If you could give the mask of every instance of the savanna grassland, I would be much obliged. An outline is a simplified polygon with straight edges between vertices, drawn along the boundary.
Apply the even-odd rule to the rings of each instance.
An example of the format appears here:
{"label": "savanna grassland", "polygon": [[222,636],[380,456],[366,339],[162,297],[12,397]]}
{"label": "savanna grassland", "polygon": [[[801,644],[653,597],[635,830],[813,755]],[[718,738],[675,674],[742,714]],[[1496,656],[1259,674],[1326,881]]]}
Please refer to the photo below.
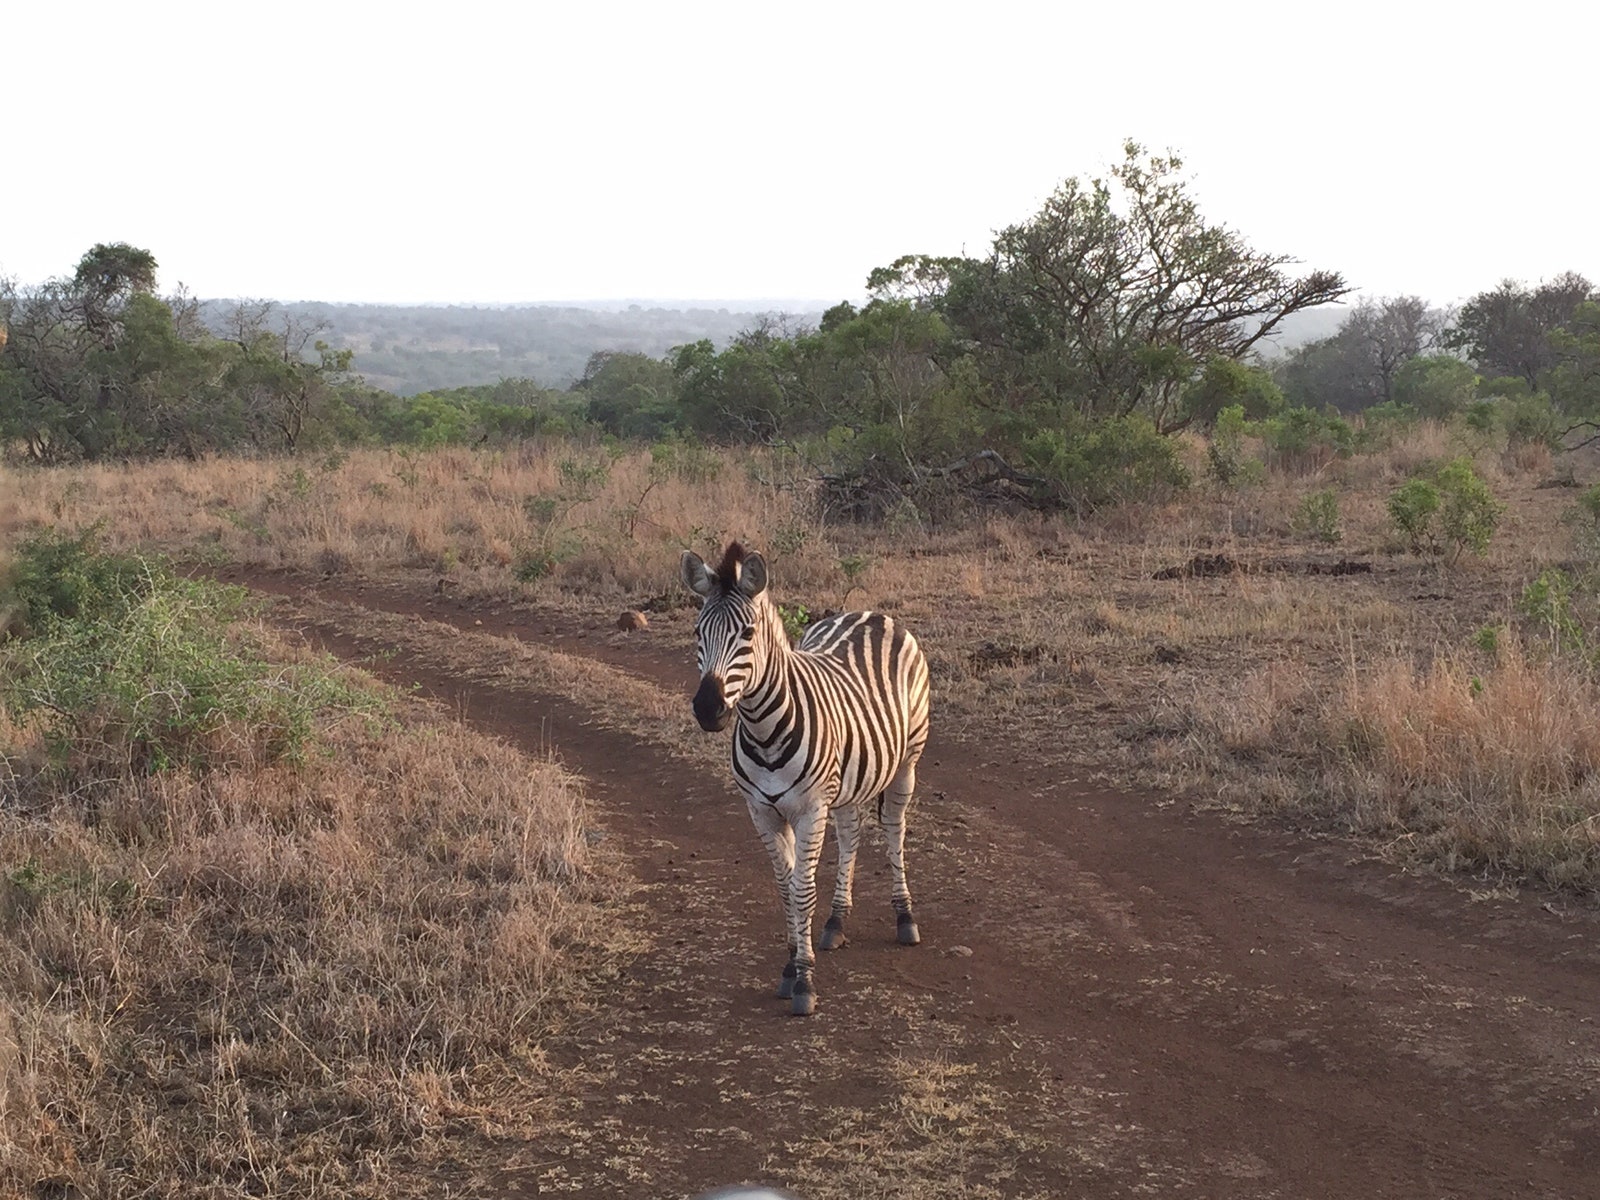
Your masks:
{"label": "savanna grassland", "polygon": [[[718,321],[560,349],[466,315],[428,344],[391,326],[340,339],[326,308],[162,295],[151,249],[102,241],[56,278],[0,287],[0,1193],[32,1196],[685,1195],[741,1177],[795,1186],[811,1200],[1147,1195],[1589,1197],[1600,1168],[1595,925],[1600,849],[1600,291],[1581,273],[1498,284],[1447,310],[1415,295],[1352,298],[1355,284],[1203,215],[1178,156],[1128,141],[1106,174],[1070,177],[977,255],[903,254],[812,322],[766,313],[736,333]],[[763,551],[790,631],[830,609],[882,608],[912,628],[931,660],[936,703],[910,854],[926,951],[901,955],[863,920],[821,968],[817,1018],[774,1021],[772,877],[730,792],[724,745],[689,720],[693,604],[675,578],[682,550],[718,555],[731,538]],[[492,358],[535,375],[488,382]]]}
{"label": "savanna grassland", "polygon": [[[484,613],[522,612],[602,638],[624,608],[648,614],[647,638],[686,658],[693,608],[675,581],[676,554],[737,537],[771,557],[776,597],[795,626],[831,607],[881,607],[912,625],[930,654],[942,735],[983,763],[1000,748],[1041,775],[1088,772],[1155,805],[1177,802],[1350,839],[1365,852],[1458,874],[1477,894],[1504,895],[1525,884],[1589,896],[1600,878],[1600,700],[1585,632],[1594,520],[1583,503],[1591,462],[1426,420],[1361,453],[1280,460],[1248,440],[1249,475],[1074,517],[974,507],[935,525],[911,517],[861,525],[823,521],[815,481],[781,454],[669,444],[649,451],[557,438],[488,451],[457,449],[3,470],[14,629],[34,634],[12,642],[5,713],[3,1106],[6,1187],[28,1194],[406,1194],[473,1180],[501,1146],[549,1129],[553,1080],[544,1045],[638,949],[624,868],[595,858],[581,781],[312,652],[205,577],[222,574],[391,591]],[[607,722],[714,773],[719,751],[688,740],[667,691],[569,652],[463,645],[433,669],[486,678],[517,657],[532,685],[605,711]],[[1434,526],[1403,530],[1389,500],[1406,482],[1465,459],[1501,509],[1481,554]],[[931,1052],[891,1061],[887,1077],[945,1081],[920,1102],[927,1147],[996,1100],[993,1076]],[[989,1125],[998,1181],[1033,1144],[995,1109]],[[822,1197],[876,1184],[865,1158],[842,1175],[789,1173]],[[906,1196],[953,1168],[932,1150],[907,1160]],[[1197,479],[1213,474],[1214,445],[1185,437],[1179,451]],[[641,1172],[653,1149],[596,1150],[595,1161]],[[940,1195],[1020,1195],[1001,1183],[963,1184]],[[392,619],[381,644],[402,646],[409,623]]]}
{"label": "savanna grassland", "polygon": [[[775,566],[775,594],[795,622],[842,606],[884,608],[909,622],[927,644],[945,712],[972,733],[1018,740],[1030,753],[1091,764],[1107,780],[1194,795],[1231,809],[1274,814],[1385,842],[1397,853],[1491,878],[1591,888],[1600,876],[1594,685],[1584,629],[1596,518],[1581,502],[1591,462],[1455,425],[1421,421],[1366,452],[1275,461],[1256,446],[1252,479],[1106,509],[1084,518],[975,510],[934,528],[914,518],[867,526],[824,523],[810,479],[780,455],[671,446],[629,451],[561,440],[494,451],[358,452],[319,459],[230,460],[12,473],[10,530],[97,525],[113,549],[158,549],[183,562],[293,571],[336,580],[404,580],[443,596],[472,597],[598,618],[634,606],[668,628],[687,625],[690,600],[673,581],[675,554],[686,545],[707,554],[734,536],[764,550]],[[1464,544],[1413,545],[1388,503],[1405,482],[1465,458],[1502,510],[1481,554]],[[1206,475],[1208,444],[1191,437],[1181,447],[1197,478]]]}
{"label": "savanna grassland", "polygon": [[281,635],[259,621],[240,590],[179,578],[151,557],[98,553],[87,538],[44,533],[12,543],[4,668],[0,756],[0,1193],[17,1196],[434,1194],[446,1181],[469,1178],[486,1145],[527,1125],[544,1070],[539,1042],[580,1001],[579,970],[601,979],[620,948],[603,909],[624,891],[587,845],[581,786],[553,763],[530,758]]}

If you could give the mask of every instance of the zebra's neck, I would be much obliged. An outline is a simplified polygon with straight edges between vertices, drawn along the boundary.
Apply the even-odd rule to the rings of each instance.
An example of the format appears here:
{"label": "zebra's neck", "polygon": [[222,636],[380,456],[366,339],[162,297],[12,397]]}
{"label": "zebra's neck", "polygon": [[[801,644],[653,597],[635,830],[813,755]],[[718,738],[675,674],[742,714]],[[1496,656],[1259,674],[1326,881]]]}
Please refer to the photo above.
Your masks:
{"label": "zebra's neck", "polygon": [[769,728],[787,707],[786,698],[792,686],[791,668],[794,653],[776,605],[763,593],[755,602],[757,627],[751,679],[738,703],[739,718],[755,732]]}

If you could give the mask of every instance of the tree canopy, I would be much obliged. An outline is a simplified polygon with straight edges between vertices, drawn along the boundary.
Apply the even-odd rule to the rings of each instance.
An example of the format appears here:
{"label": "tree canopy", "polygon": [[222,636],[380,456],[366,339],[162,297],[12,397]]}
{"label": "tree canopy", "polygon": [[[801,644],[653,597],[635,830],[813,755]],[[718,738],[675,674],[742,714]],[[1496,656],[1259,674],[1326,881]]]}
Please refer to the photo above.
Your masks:
{"label": "tree canopy", "polygon": [[959,351],[973,357],[981,377],[999,402],[1014,409],[1072,409],[1084,417],[1146,415],[1164,430],[1187,423],[1179,398],[1211,358],[1241,360],[1292,313],[1336,300],[1351,290],[1339,274],[1320,270],[1297,276],[1289,272],[1293,259],[1252,249],[1238,233],[1205,219],[1182,176],[1178,157],[1151,155],[1131,140],[1107,179],[1067,179],[1031,220],[1002,229],[984,259],[907,256],[868,277],[873,292],[933,307],[948,319]]}

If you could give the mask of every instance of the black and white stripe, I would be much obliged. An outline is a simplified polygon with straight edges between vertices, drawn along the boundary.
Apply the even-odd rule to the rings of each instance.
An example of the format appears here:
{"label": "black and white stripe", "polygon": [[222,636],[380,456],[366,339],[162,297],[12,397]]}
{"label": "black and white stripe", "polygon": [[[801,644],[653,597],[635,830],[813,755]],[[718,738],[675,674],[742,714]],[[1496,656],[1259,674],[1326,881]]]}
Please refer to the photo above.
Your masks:
{"label": "black and white stripe", "polygon": [[757,829],[769,851],[787,919],[790,956],[779,991],[799,1016],[813,1012],[815,999],[812,921],[816,904],[816,869],[829,816],[835,823],[839,861],[833,905],[819,945],[828,950],[844,944],[844,922],[850,910],[862,805],[874,801],[888,844],[898,941],[907,945],[919,942],[904,865],[905,821],[928,731],[929,681],[926,661],[911,634],[880,613],[850,612],[812,625],[794,648],[768,592],[765,559],[734,542],[714,570],[691,551],[682,555],[682,580],[704,600],[696,630],[701,683],[694,699],[695,715],[705,730],[720,730],[736,719],[732,750],[733,770]]}

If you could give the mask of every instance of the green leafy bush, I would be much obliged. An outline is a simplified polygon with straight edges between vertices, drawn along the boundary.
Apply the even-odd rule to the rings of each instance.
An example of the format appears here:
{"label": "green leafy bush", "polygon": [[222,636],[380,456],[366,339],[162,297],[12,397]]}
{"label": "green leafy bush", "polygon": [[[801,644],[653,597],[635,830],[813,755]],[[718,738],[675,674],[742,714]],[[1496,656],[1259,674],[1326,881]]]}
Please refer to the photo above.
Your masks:
{"label": "green leafy bush", "polygon": [[1495,499],[1485,483],[1477,474],[1470,459],[1462,456],[1440,470],[1437,479],[1442,501],[1440,516],[1445,540],[1451,551],[1452,562],[1465,548],[1480,556],[1485,554],[1506,506]]}
{"label": "green leafy bush", "polygon": [[674,434],[651,446],[650,476],[652,480],[676,478],[695,485],[715,480],[720,472],[723,460],[713,450],[691,437]]}
{"label": "green leafy bush", "polygon": [[1244,405],[1234,404],[1223,408],[1216,416],[1211,438],[1207,445],[1207,473],[1226,488],[1259,482],[1265,474],[1264,464],[1246,454],[1245,440],[1250,428]]}
{"label": "green leafy bush", "polygon": [[281,668],[270,665],[239,622],[245,598],[244,590],[178,577],[158,561],[97,554],[91,533],[75,536],[44,534],[21,545],[17,555],[17,591],[28,611],[39,613],[26,636],[0,651],[0,701],[15,718],[40,722],[54,756],[106,776],[147,773],[181,765],[204,769],[235,762],[266,763],[297,756],[310,736],[315,716],[332,708],[372,711],[372,700],[341,684],[321,667]]}
{"label": "green leafy bush", "polygon": [[1419,418],[1417,410],[1407,405],[1390,402],[1385,402],[1369,407],[1361,413],[1361,422],[1355,436],[1355,448],[1366,453],[1388,448],[1403,433],[1415,426]]}
{"label": "green leafy bush", "polygon": [[791,641],[798,641],[812,621],[811,613],[804,604],[779,604],[778,609],[785,630]]}
{"label": "green leafy bush", "polygon": [[1163,491],[1184,490],[1192,481],[1173,440],[1161,434],[1147,418],[1135,415],[1105,419],[1069,428],[1039,430],[1023,440],[1023,462],[1031,471],[1045,478],[1047,488],[1060,500],[1081,513],[1125,502],[1148,498]]}
{"label": "green leafy bush", "polygon": [[1308,535],[1321,543],[1335,544],[1342,540],[1341,517],[1337,493],[1331,489],[1321,489],[1304,496],[1291,519],[1291,526],[1296,532]]}
{"label": "green leafy bush", "polygon": [[154,585],[153,572],[160,569],[156,563],[136,556],[100,553],[102,525],[97,523],[73,535],[48,529],[21,540],[10,569],[9,602],[21,615],[23,629],[42,632],[63,620],[109,618],[123,612]]}
{"label": "green leafy bush", "polygon": [[1283,469],[1304,473],[1319,469],[1338,457],[1348,456],[1354,448],[1356,439],[1353,428],[1334,411],[1323,412],[1303,407],[1291,407],[1261,423],[1261,430],[1271,464]]}
{"label": "green leafy bush", "polygon": [[1476,374],[1469,364],[1451,355],[1436,354],[1415,357],[1404,363],[1396,373],[1393,386],[1394,399],[1400,404],[1409,406],[1425,417],[1437,420],[1446,420],[1460,411],[1472,400],[1477,384]]}
{"label": "green leafy bush", "polygon": [[1575,586],[1571,577],[1560,569],[1551,569],[1542,573],[1525,588],[1517,606],[1520,614],[1529,621],[1560,651],[1575,653],[1581,657],[1588,657],[1588,645],[1582,623],[1574,611]]}
{"label": "green leafy bush", "polygon": [[1411,551],[1418,554],[1437,552],[1438,546],[1435,519],[1442,503],[1438,489],[1425,479],[1411,479],[1394,491],[1388,499],[1387,508],[1392,523],[1407,540]]}
{"label": "green leafy bush", "polygon": [[1502,413],[1509,446],[1514,449],[1523,445],[1543,444],[1555,448],[1559,447],[1562,430],[1562,422],[1552,406],[1549,397],[1542,392],[1509,399],[1503,402]]}
{"label": "green leafy bush", "polygon": [[1577,502],[1580,510],[1588,516],[1597,528],[1600,528],[1600,482],[1596,482],[1579,495]]}
{"label": "green leafy bush", "polygon": [[1241,415],[1254,419],[1266,418],[1285,409],[1285,400],[1282,390],[1268,372],[1223,355],[1208,359],[1201,375],[1184,390],[1180,406],[1184,415],[1203,423],[1215,421],[1229,408],[1237,408]]}
{"label": "green leafy bush", "polygon": [[1480,398],[1470,402],[1464,411],[1463,420],[1467,427],[1479,433],[1492,433],[1498,423],[1499,413],[1498,405],[1494,400]]}
{"label": "green leafy bush", "polygon": [[1440,469],[1432,480],[1416,477],[1392,492],[1387,505],[1391,520],[1414,553],[1449,554],[1452,563],[1467,549],[1478,555],[1485,554],[1505,506],[1496,500],[1476,472],[1470,459],[1462,456]]}

